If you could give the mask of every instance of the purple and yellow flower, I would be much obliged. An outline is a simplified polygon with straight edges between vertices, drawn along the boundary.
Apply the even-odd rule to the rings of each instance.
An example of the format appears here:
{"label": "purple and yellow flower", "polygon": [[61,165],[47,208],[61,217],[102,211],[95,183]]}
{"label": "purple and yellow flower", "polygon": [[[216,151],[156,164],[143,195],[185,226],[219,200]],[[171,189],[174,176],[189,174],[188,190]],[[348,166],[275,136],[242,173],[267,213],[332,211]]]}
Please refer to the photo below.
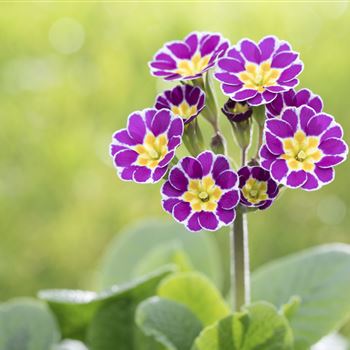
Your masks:
{"label": "purple and yellow flower", "polygon": [[210,151],[205,151],[195,158],[191,157],[185,157],[176,166],[171,169],[168,179],[162,187],[163,207],[167,212],[171,213],[176,220],[184,224],[191,231],[198,231],[202,229],[214,231],[233,222],[235,218],[235,208],[239,202],[240,198],[240,194],[238,186],[238,175],[231,169],[227,158],[221,155],[216,155]]}
{"label": "purple and yellow flower", "polygon": [[299,58],[299,54],[293,51],[287,42],[279,40],[271,35],[262,39],[258,44],[248,39],[241,40],[238,44],[227,51],[226,55],[218,60],[217,69],[215,76],[221,83],[221,87],[224,94],[236,101],[246,101],[253,106],[269,103],[276,97],[276,94],[286,91],[296,86],[299,82],[297,78],[298,74],[302,71],[303,65]]}
{"label": "purple and yellow flower", "polygon": [[140,183],[151,183],[158,182],[165,174],[168,168],[170,161],[174,158],[176,149],[181,143],[182,136],[184,127],[182,119],[168,110],[145,109],[145,110],[135,112],[129,115],[127,128],[117,131],[113,136],[113,141],[110,147],[110,153],[114,160],[114,164],[117,169],[119,177],[123,180],[128,181],[134,181]]}
{"label": "purple and yellow flower", "polygon": [[266,105],[266,116],[269,118],[279,117],[285,108],[290,107],[299,107],[303,105],[306,105],[314,109],[316,113],[320,113],[323,108],[323,102],[320,96],[317,95],[308,89],[302,89],[296,92],[293,88],[290,90],[285,92],[277,95],[277,97],[271,102]]}
{"label": "purple and yellow flower", "polygon": [[340,125],[334,121],[333,117],[324,113],[316,113],[315,110],[307,106],[302,106],[298,108],[292,107],[286,108],[282,114],[281,118],[267,119],[264,132],[264,139],[265,143],[260,151],[261,164],[265,169],[269,170],[273,179],[278,182],[290,188],[302,188],[306,190],[315,190],[331,182],[334,178],[334,166],[342,162],[346,159],[348,148],[346,144],[343,140],[343,131]]}
{"label": "purple and yellow flower", "polygon": [[192,32],[182,41],[175,41],[167,43],[158,51],[149,65],[153,76],[164,78],[166,80],[190,80],[198,78],[205,72],[216,64],[218,58],[224,55],[229,46],[229,42],[223,38],[220,34],[214,33]]}
{"label": "purple and yellow flower", "polygon": [[272,204],[274,200],[277,196],[279,191],[278,185],[271,177],[270,173],[266,170],[259,166],[255,166],[251,167],[247,166],[243,166],[238,172],[239,178],[239,185],[241,192],[241,197],[240,201],[242,205],[249,207],[255,207],[261,210],[268,208]]}
{"label": "purple and yellow flower", "polygon": [[167,90],[157,96],[155,106],[156,109],[163,109],[163,108],[171,110],[175,115],[180,116],[183,120],[185,124],[189,123],[202,111],[205,106],[205,94],[199,87],[195,87],[190,85],[180,85],[170,90]]}
{"label": "purple and yellow flower", "polygon": [[245,102],[239,102],[229,99],[224,105],[222,109],[221,109],[224,114],[226,115],[230,122],[241,122],[246,120],[250,118],[251,117],[253,112],[252,107]]}

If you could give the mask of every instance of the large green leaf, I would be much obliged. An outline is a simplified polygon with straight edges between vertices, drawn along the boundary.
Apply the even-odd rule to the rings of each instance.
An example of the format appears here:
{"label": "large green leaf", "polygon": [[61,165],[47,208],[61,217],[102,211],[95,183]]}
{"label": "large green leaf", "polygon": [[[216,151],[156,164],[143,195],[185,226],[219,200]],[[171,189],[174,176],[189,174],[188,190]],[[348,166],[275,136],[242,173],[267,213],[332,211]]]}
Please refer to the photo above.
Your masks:
{"label": "large green leaf", "polygon": [[264,302],[259,302],[248,307],[242,312],[233,314],[204,329],[195,342],[192,350],[291,350],[293,345],[293,338],[292,333],[286,318],[278,313],[274,306]]}
{"label": "large green leaf", "polygon": [[154,295],[159,282],[171,272],[173,272],[172,267],[165,266],[148,275],[123,285],[113,287],[100,293],[81,291],[59,290],[40,291],[39,297],[46,300],[58,319],[64,338],[76,339],[84,341],[88,344],[90,350],[108,350],[113,349],[118,343],[118,350],[149,349],[155,350],[160,348],[152,339],[146,338],[138,328],[134,322],[134,315],[136,307],[141,301]]}
{"label": "large green leaf", "polygon": [[59,331],[55,320],[49,309],[43,303],[30,299],[15,299],[0,305],[0,350],[49,350],[59,339]]}
{"label": "large green leaf", "polygon": [[185,305],[195,314],[205,327],[226,316],[230,313],[230,309],[217,289],[206,276],[197,272],[184,272],[171,275],[163,280],[159,286],[158,291],[158,296],[172,300]]}
{"label": "large green leaf", "polygon": [[[186,254],[196,270],[203,272],[221,289],[223,281],[222,263],[216,242],[214,238],[210,233],[204,232],[194,234],[187,231],[185,227],[177,223],[167,223],[157,220],[142,222],[142,223],[118,234],[112,242],[101,264],[101,282],[104,287],[108,287],[116,283],[121,283],[144,274],[152,268],[158,267],[168,263],[174,263],[174,255],[169,253],[173,249],[179,251],[183,250]],[[161,252],[159,246],[164,249],[164,253]]]}
{"label": "large green leaf", "polygon": [[350,246],[343,244],[332,244],[315,248],[271,262],[257,270],[253,275],[252,284],[253,300],[266,300],[280,307],[287,302],[291,296],[300,296],[300,304],[289,317],[295,337],[295,350],[306,350],[321,338],[339,327],[350,314]]}
{"label": "large green leaf", "polygon": [[153,297],[143,302],[138,306],[136,314],[136,322],[146,335],[154,336],[158,341],[165,345],[168,349],[175,350],[190,350],[194,340],[198,335],[202,329],[202,324],[194,314],[185,306],[173,301],[157,297]]}

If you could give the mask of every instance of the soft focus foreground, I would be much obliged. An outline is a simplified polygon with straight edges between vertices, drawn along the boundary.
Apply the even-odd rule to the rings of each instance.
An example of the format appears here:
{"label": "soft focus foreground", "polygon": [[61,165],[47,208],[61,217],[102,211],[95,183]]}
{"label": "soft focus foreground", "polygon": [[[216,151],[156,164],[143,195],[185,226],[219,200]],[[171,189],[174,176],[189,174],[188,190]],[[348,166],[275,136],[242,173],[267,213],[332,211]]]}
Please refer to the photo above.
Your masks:
{"label": "soft focus foreground", "polygon": [[[1,5],[0,102],[1,128],[0,175],[1,299],[22,295],[34,295],[39,288],[96,288],[95,270],[107,242],[127,224],[151,216],[171,220],[163,211],[159,203],[159,186],[139,186],[118,181],[108,155],[110,132],[124,126],[126,116],[132,111],[153,105],[155,94],[170,86],[150,76],[146,67],[154,52],[166,41],[181,38],[193,30],[218,31],[235,43],[243,36],[258,40],[265,35],[273,34],[291,41],[305,63],[300,88],[306,86],[322,96],[328,113],[334,115],[344,128],[346,141],[350,126],[348,112],[350,105],[347,86],[350,52],[345,43],[350,33],[350,11],[345,3],[323,4],[186,4],[186,12],[181,4],[129,4],[79,5],[70,4]],[[338,241],[350,243],[347,227],[349,223],[348,210],[350,190],[346,178],[349,166],[346,162],[337,170],[337,180],[319,192],[288,191],[261,220],[259,212],[250,216],[252,268],[266,261],[319,243]],[[224,116],[221,121],[224,130],[230,130]]]}

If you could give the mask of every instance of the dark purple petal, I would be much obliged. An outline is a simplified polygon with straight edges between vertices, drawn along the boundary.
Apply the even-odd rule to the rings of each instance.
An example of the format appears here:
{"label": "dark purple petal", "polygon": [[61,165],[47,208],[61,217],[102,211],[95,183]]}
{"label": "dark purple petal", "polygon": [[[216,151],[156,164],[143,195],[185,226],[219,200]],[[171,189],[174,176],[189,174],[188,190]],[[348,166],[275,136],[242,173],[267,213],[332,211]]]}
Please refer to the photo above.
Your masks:
{"label": "dark purple petal", "polygon": [[137,144],[137,143],[138,142],[131,138],[127,131],[127,129],[123,129],[121,130],[116,132],[113,136],[113,138],[119,142],[119,143],[130,146],[133,146]]}
{"label": "dark purple petal", "polygon": [[345,160],[345,157],[339,156],[324,156],[316,165],[322,168],[327,168],[332,167],[339,164]]}
{"label": "dark purple petal", "polygon": [[234,93],[242,89],[243,84],[242,84],[238,86],[234,85],[222,84],[221,87],[222,90],[225,95],[229,95],[229,96]]}
{"label": "dark purple petal", "polygon": [[270,37],[266,37],[261,40],[258,45],[261,53],[261,62],[262,62],[270,58],[275,49],[276,43],[276,38],[271,36]]}
{"label": "dark purple petal", "polygon": [[224,171],[230,169],[230,166],[228,161],[226,157],[224,156],[218,155],[220,156],[217,156],[214,162],[212,172],[214,180],[215,179]]}
{"label": "dark purple petal", "polygon": [[174,136],[182,136],[184,128],[183,122],[181,118],[179,117],[175,117],[171,122],[170,127],[167,134],[168,134],[168,138],[170,138]]}
{"label": "dark purple petal", "polygon": [[293,188],[297,188],[301,186],[306,182],[307,178],[306,172],[302,170],[298,171],[291,171],[289,175],[288,173],[286,184],[286,186]]}
{"label": "dark purple petal", "polygon": [[248,61],[253,62],[259,65],[261,56],[260,51],[258,47],[253,41],[246,39],[244,40],[242,40],[240,44],[241,52]]}
{"label": "dark purple petal", "polygon": [[301,89],[295,94],[294,99],[294,104],[297,108],[298,107],[302,105],[307,104],[311,97],[311,93],[310,90],[306,89]]}
{"label": "dark purple petal", "polygon": [[199,222],[203,229],[209,230],[212,231],[217,229],[219,225],[219,221],[218,220],[214,214],[210,212],[200,212],[199,215]]}
{"label": "dark purple petal", "polygon": [[113,156],[118,152],[122,150],[128,149],[127,148],[127,147],[119,145],[113,144],[111,144],[110,147],[110,155]]}
{"label": "dark purple petal", "polygon": [[231,224],[234,221],[235,217],[235,210],[231,209],[232,210],[225,210],[218,207],[216,211],[216,214],[220,221],[227,225]]}
{"label": "dark purple petal", "polygon": [[346,153],[348,148],[346,144],[343,140],[334,138],[329,138],[321,143],[319,146],[323,153],[329,155],[340,155]]}
{"label": "dark purple petal", "polygon": [[209,151],[205,151],[207,152],[202,152],[197,158],[199,162],[200,162],[202,167],[203,175],[204,176],[208,175],[211,170],[213,162],[213,153]]}
{"label": "dark purple petal", "polygon": [[152,180],[155,182],[157,182],[164,177],[164,176],[167,171],[168,166],[163,166],[165,167],[159,167],[155,169],[152,175]]}
{"label": "dark purple petal", "polygon": [[244,89],[241,91],[239,91],[233,94],[233,99],[239,101],[244,101],[254,97],[259,93],[256,90],[252,89]]}
{"label": "dark purple petal", "polygon": [[233,190],[225,193],[220,199],[219,203],[218,203],[220,207],[226,210],[233,209],[238,203],[240,199],[239,191],[235,190]]}
{"label": "dark purple petal", "polygon": [[323,183],[328,183],[334,180],[334,169],[332,168],[321,168],[316,166],[314,172],[318,179]]}
{"label": "dark purple petal", "polygon": [[268,200],[264,201],[258,205],[258,209],[260,210],[264,210],[268,208],[272,205],[273,201],[271,200]]}
{"label": "dark purple petal", "polygon": [[230,49],[227,53],[227,57],[233,58],[237,60],[243,64],[244,64],[244,60],[242,56],[238,50],[237,52],[237,49],[233,47],[233,48]]}
{"label": "dark purple petal", "polygon": [[143,183],[148,181],[151,177],[151,170],[145,167],[138,167],[135,171],[133,175],[133,178],[135,182]]}
{"label": "dark purple petal", "polygon": [[138,157],[138,153],[132,150],[130,150],[126,149],[119,152],[114,156],[114,162],[117,167],[127,167],[131,165],[136,161]]}
{"label": "dark purple petal", "polygon": [[199,213],[195,213],[191,215],[186,225],[187,228],[191,231],[196,232],[202,230],[202,228],[199,222]]}
{"label": "dark purple petal", "polygon": [[180,202],[181,202],[181,200],[176,198],[171,198],[162,201],[162,206],[164,210],[170,213],[172,213],[174,206]]}
{"label": "dark purple petal", "polygon": [[190,157],[186,157],[181,160],[181,165],[187,175],[192,179],[197,179],[202,177],[203,175],[203,173],[202,168],[200,163],[197,159]]}
{"label": "dark purple petal", "polygon": [[162,109],[164,110],[157,111],[156,115],[154,117],[153,122],[152,120],[151,130],[155,136],[157,136],[165,132],[169,127],[171,115],[169,111],[170,110]]}
{"label": "dark purple petal", "polygon": [[220,174],[216,180],[216,184],[222,188],[223,189],[230,189],[235,186],[238,180],[238,175],[237,177],[236,173],[231,170],[226,170]]}
{"label": "dark purple petal", "polygon": [[191,56],[196,52],[198,45],[198,37],[197,33],[191,33],[185,38],[185,42],[189,47]]}
{"label": "dark purple petal", "polygon": [[335,124],[335,125],[330,127],[321,137],[321,141],[323,141],[330,138],[342,138],[343,136],[343,131],[340,125],[339,124]]}
{"label": "dark purple petal", "polygon": [[318,189],[320,186],[320,184],[318,180],[313,174],[309,173],[307,173],[307,179],[305,183],[301,186],[302,188],[309,191]]}
{"label": "dark purple petal", "polygon": [[[273,93],[267,90],[265,90],[262,94],[262,96],[265,102],[268,103],[275,99],[276,97],[276,93]],[[250,102],[251,104],[251,99]]]}
{"label": "dark purple petal", "polygon": [[[169,142],[168,145],[168,151],[173,150],[181,144],[182,140],[182,138],[180,137],[172,137]],[[174,156],[170,157],[173,158],[173,157]]]}
{"label": "dark purple petal", "polygon": [[290,124],[283,120],[277,119],[270,119],[266,121],[266,129],[270,131],[273,134],[281,138],[293,137],[294,133],[290,125]]}
{"label": "dark purple petal", "polygon": [[191,208],[189,203],[181,201],[182,202],[180,202],[174,206],[173,211],[173,215],[176,220],[180,222],[182,222],[187,219],[187,218],[191,213]]}
{"label": "dark purple petal", "polygon": [[260,150],[259,154],[262,160],[261,161],[261,166],[266,169],[268,170],[270,169],[272,164],[276,159],[276,155],[272,154],[264,144],[260,149]]}
{"label": "dark purple petal", "polygon": [[174,42],[172,43],[167,45],[167,48],[177,57],[181,59],[190,59],[191,57],[189,47],[185,44],[181,42]]}
{"label": "dark purple petal", "polygon": [[253,178],[259,181],[267,181],[270,177],[270,173],[261,167],[259,166],[255,166],[251,168],[251,173]]}
{"label": "dark purple petal", "polygon": [[291,52],[283,52],[281,53],[280,53],[275,56],[274,57],[271,63],[271,68],[284,68],[290,65],[298,58],[298,54]]}
{"label": "dark purple petal", "polygon": [[231,72],[232,73],[236,73],[244,71],[245,69],[244,65],[239,61],[235,59],[229,58],[221,58],[218,62],[218,67],[225,71]]}
{"label": "dark purple petal", "polygon": [[220,73],[215,73],[215,76],[220,82],[232,85],[242,85],[242,83],[240,79],[235,75],[231,73],[227,72],[222,72]]}
{"label": "dark purple petal", "polygon": [[300,63],[296,64],[294,64],[290,66],[290,67],[283,71],[278,80],[278,82],[282,82],[289,81],[293,79],[298,75],[300,74],[303,69],[303,65]]}
{"label": "dark purple petal", "polygon": [[175,167],[170,171],[169,177],[169,181],[173,187],[182,192],[186,191],[187,189],[188,184],[188,180],[187,178],[179,168]]}
{"label": "dark purple petal", "polygon": [[247,100],[247,101],[249,105],[256,106],[261,104],[263,100],[262,95],[261,93],[257,93],[254,97]]}
{"label": "dark purple petal", "polygon": [[207,55],[213,52],[220,41],[220,36],[218,35],[212,35],[206,39],[202,45],[200,49],[200,53],[202,57]]}
{"label": "dark purple petal", "polygon": [[127,167],[129,168],[124,168],[119,174],[121,179],[126,181],[130,181],[133,180],[133,175],[136,169],[136,167]]}
{"label": "dark purple petal", "polygon": [[288,108],[283,112],[282,117],[282,119],[287,122],[291,127],[294,134],[297,130],[298,126],[298,119],[297,110],[294,108]]}
{"label": "dark purple petal", "polygon": [[315,116],[310,119],[307,125],[306,130],[307,135],[312,136],[318,136],[324,132],[329,126],[332,122],[334,118],[330,116],[325,114],[316,114]]}
{"label": "dark purple petal", "polygon": [[311,108],[307,106],[302,106],[300,110],[299,111],[300,125],[303,131],[307,132],[307,125],[310,119],[315,115],[315,111]]}
{"label": "dark purple petal", "polygon": [[276,155],[279,155],[284,153],[282,142],[277,137],[266,131],[265,134],[266,145],[270,152]]}
{"label": "dark purple petal", "polygon": [[268,182],[267,195],[268,193],[269,198],[275,198],[278,194],[279,191],[277,183],[272,179],[269,179]]}
{"label": "dark purple petal", "polygon": [[130,136],[138,143],[142,143],[145,135],[146,133],[146,128],[145,123],[142,117],[139,113],[134,113],[129,116],[127,129]]}
{"label": "dark purple petal", "polygon": [[185,191],[186,190],[179,190],[173,187],[169,181],[166,181],[163,185],[161,189],[161,193],[165,196],[170,197],[181,197]]}
{"label": "dark purple petal", "polygon": [[285,160],[280,159],[273,161],[271,168],[271,174],[274,180],[278,182],[279,182],[286,176],[288,172],[288,168]]}
{"label": "dark purple petal", "polygon": [[322,111],[323,107],[323,103],[322,99],[318,96],[313,97],[308,103],[309,106],[313,108],[316,112],[316,113],[320,113]]}

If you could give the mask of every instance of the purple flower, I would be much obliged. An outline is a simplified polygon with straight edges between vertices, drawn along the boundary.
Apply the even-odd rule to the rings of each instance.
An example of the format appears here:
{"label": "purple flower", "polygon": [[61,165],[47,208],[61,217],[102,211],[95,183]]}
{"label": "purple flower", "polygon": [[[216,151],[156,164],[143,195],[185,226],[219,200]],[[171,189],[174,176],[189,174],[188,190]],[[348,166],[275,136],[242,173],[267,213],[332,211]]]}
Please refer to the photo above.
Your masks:
{"label": "purple flower", "polygon": [[171,111],[164,109],[160,110],[152,109],[147,109],[135,112],[129,115],[127,128],[117,131],[113,136],[113,141],[110,147],[110,153],[114,160],[114,164],[117,169],[119,177],[123,180],[128,181],[134,181],[138,183],[153,183],[159,181],[167,171],[168,165],[173,158],[175,154],[176,149],[181,143],[184,126],[181,118],[174,115]]}
{"label": "purple flower", "polygon": [[277,183],[272,179],[270,173],[266,170],[259,166],[255,166],[251,167],[246,166],[241,168],[238,172],[240,182],[239,186],[241,190],[241,204],[248,207],[255,207],[261,209],[265,209],[269,207],[277,196],[279,191]]}
{"label": "purple flower", "polygon": [[296,78],[303,68],[303,64],[299,59],[299,54],[293,51],[288,43],[279,40],[271,35],[262,39],[258,44],[248,39],[241,40],[237,45],[228,50],[226,55],[218,61],[218,68],[215,77],[222,83],[221,86],[223,93],[236,101],[246,101],[253,106],[269,103],[275,98],[277,93],[287,91],[299,84]]}
{"label": "purple flower", "polygon": [[245,102],[237,102],[230,99],[224,104],[224,105],[222,109],[221,108],[222,111],[227,117],[231,122],[241,122],[246,120],[251,117],[251,116],[253,112],[252,107],[250,106]]}
{"label": "purple flower", "polygon": [[276,181],[290,188],[296,188],[300,187],[306,190],[315,190],[330,182],[334,179],[334,166],[342,162],[346,159],[348,148],[346,144],[342,139],[343,135],[343,131],[340,125],[334,121],[333,117],[324,113],[316,113],[315,110],[307,106],[296,107],[287,107],[282,114],[281,118],[267,119],[264,132],[264,139],[265,143],[260,150],[261,164],[265,169],[270,170],[272,178]]}
{"label": "purple flower", "polygon": [[313,109],[314,109],[316,113],[320,113],[323,108],[323,102],[320,96],[313,94],[311,90],[306,89],[302,89],[297,92],[293,89],[288,91],[277,95],[277,97],[271,102],[266,105],[266,114],[268,118],[279,117],[284,109],[288,107],[299,107],[303,105],[307,105]]}
{"label": "purple flower", "polygon": [[171,213],[176,220],[184,224],[191,231],[198,231],[202,229],[213,231],[232,223],[235,217],[235,208],[239,202],[240,196],[238,185],[238,175],[231,169],[227,158],[221,155],[216,155],[210,151],[205,151],[196,158],[190,157],[183,158],[170,172],[168,179],[162,187],[163,207],[167,212]]}
{"label": "purple flower", "polygon": [[205,106],[205,95],[203,91],[198,87],[194,87],[190,85],[179,85],[171,90],[167,90],[157,96],[156,101],[155,108],[158,109],[163,109],[163,108],[171,110],[175,115],[180,116],[183,120],[185,124],[190,123],[202,110]]}
{"label": "purple flower", "polygon": [[166,80],[189,80],[199,78],[205,72],[216,64],[218,58],[224,55],[230,43],[219,34],[215,33],[210,33],[192,32],[182,41],[175,41],[165,44],[156,54],[153,60],[149,64],[152,76],[162,77]]}

